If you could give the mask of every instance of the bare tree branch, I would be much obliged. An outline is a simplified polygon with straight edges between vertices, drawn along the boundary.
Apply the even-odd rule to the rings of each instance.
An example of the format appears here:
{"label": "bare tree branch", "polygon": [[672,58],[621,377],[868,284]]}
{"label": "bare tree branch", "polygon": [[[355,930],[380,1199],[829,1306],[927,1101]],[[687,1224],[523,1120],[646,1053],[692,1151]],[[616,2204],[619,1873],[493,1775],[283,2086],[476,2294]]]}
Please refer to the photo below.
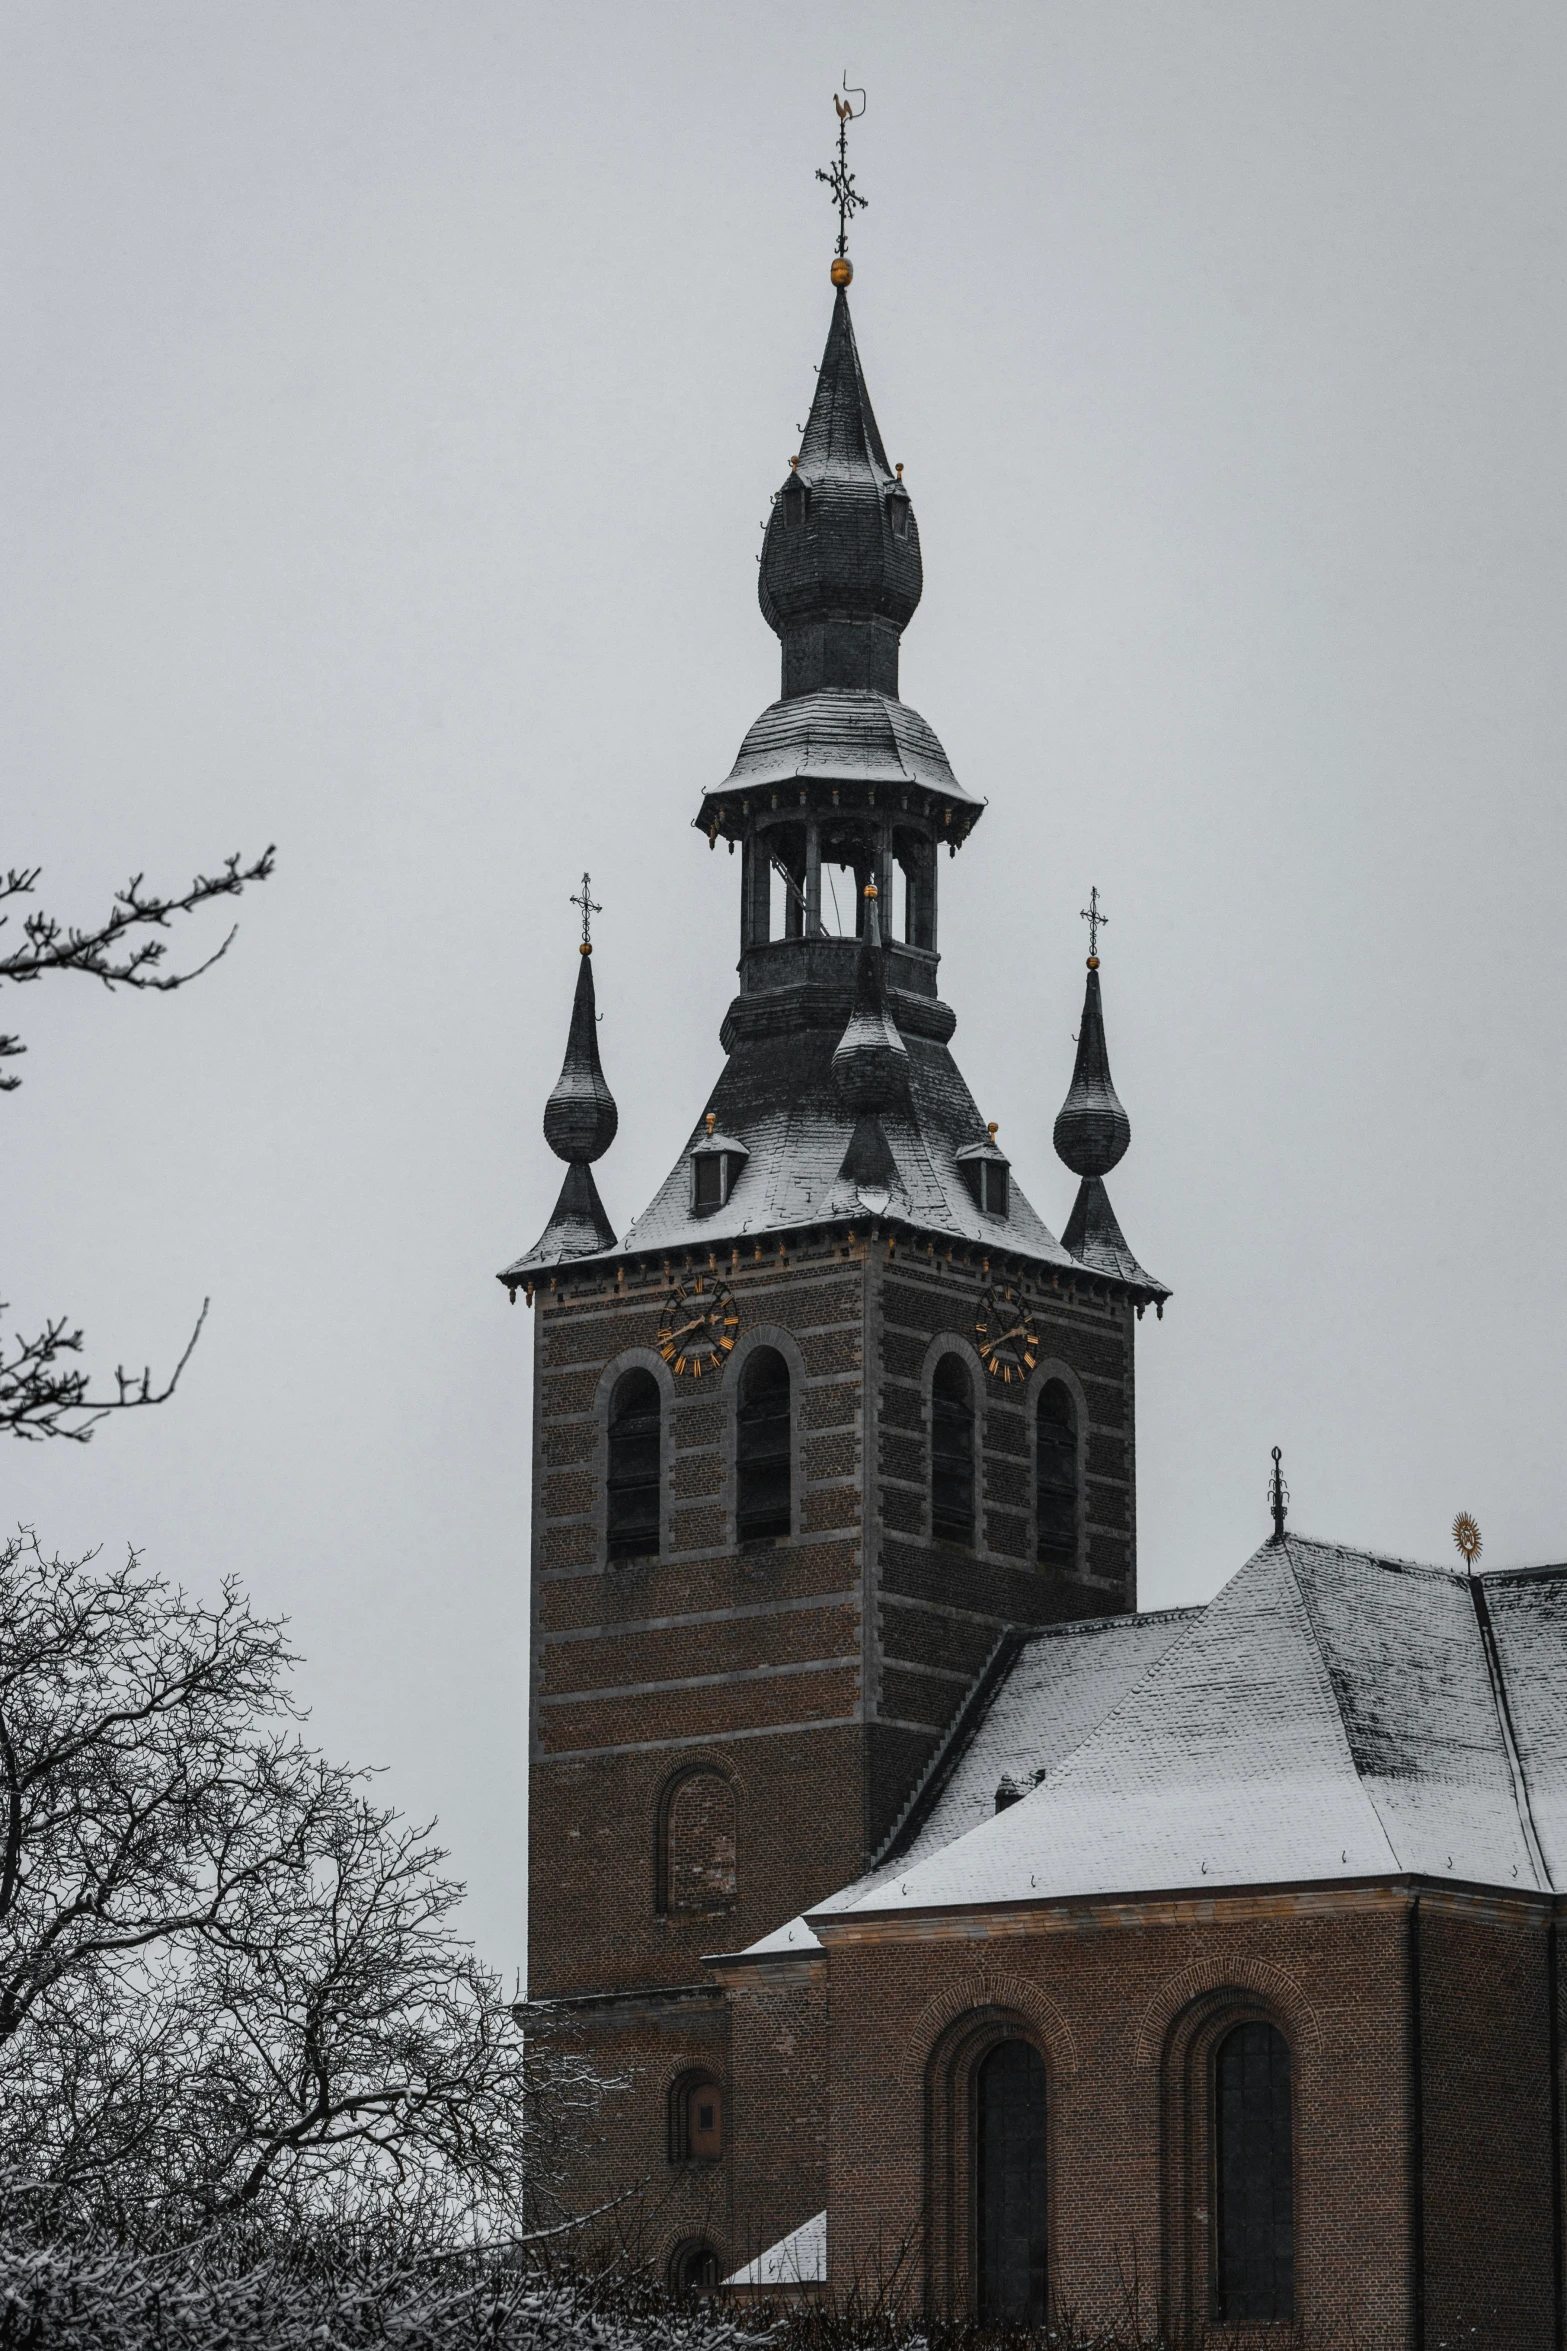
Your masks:
{"label": "bare tree branch", "polygon": [[33,1338],[15,1337],[9,1347],[0,1339],[0,1429],[32,1441],[61,1437],[82,1443],[89,1441],[95,1425],[110,1413],[164,1403],[172,1395],[200,1337],[211,1303],[205,1299],[192,1334],[173,1370],[162,1386],[156,1386],[149,1368],[133,1374],[120,1365],[115,1371],[116,1394],[91,1393],[89,1372],[61,1362],[62,1357],[81,1353],[84,1333],[69,1328],[64,1317],[49,1323]]}
{"label": "bare tree branch", "polygon": [[[49,973],[73,972],[96,978],[107,987],[170,992],[191,983],[224,955],[236,932],[232,928],[214,951],[189,970],[174,973],[161,969],[167,943],[151,933],[167,930],[175,917],[189,914],[219,898],[238,896],[248,885],[266,880],[275,868],[275,848],[271,845],[248,866],[238,853],[226,859],[220,875],[198,875],[184,892],[170,896],[146,891],[142,874],[135,875],[116,893],[109,914],[89,930],[66,924],[41,908],[24,915],[20,943],[0,950],[0,982],[31,983]],[[0,905],[34,895],[42,868],[11,868],[0,881]],[[0,1059],[14,1058],[27,1050],[17,1036],[0,1033]],[[0,1091],[15,1090],[21,1079],[0,1073]],[[8,927],[12,917],[0,911],[0,932]]]}

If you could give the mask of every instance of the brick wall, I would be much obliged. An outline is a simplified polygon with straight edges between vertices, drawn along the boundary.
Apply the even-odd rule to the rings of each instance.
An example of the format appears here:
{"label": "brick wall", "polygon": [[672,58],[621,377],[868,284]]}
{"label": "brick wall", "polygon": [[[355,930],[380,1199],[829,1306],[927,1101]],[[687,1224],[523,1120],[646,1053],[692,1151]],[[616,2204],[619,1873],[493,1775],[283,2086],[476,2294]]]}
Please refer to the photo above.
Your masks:
{"label": "brick wall", "polygon": [[1259,2015],[1277,2022],[1291,2044],[1295,2102],[1297,2314],[1325,2336],[1347,2321],[1356,2345],[1408,2343],[1411,2313],[1405,1902],[1367,1894],[1333,1912],[1285,1898],[1055,1909],[988,1937],[928,1920],[923,1938],[844,1941],[830,1930],[830,2251],[834,2290],[847,2291],[915,2246],[909,2290],[961,2308],[969,2286],[966,2053],[989,2023],[1025,2033],[1044,2053],[1049,2073],[1051,2290],[1092,2321],[1118,2318],[1135,2283],[1145,2322],[1160,2320],[1185,2335],[1206,2329],[1208,2190],[1204,2053],[1219,2023]]}
{"label": "brick wall", "polygon": [[1423,2084],[1425,2311],[1429,2340],[1477,2342],[1522,2351],[1554,2341],[1553,2187],[1548,1922],[1543,1910],[1426,1894],[1419,1911],[1419,1974]]}

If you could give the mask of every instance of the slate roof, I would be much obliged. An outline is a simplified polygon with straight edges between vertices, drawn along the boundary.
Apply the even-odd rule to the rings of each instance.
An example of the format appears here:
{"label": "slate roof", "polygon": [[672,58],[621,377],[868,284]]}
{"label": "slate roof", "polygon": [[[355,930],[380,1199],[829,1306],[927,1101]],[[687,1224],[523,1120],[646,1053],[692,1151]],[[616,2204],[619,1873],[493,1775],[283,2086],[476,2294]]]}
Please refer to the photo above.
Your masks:
{"label": "slate roof", "polygon": [[[913,1835],[856,1883],[751,1947],[749,1956],[808,1951],[817,1940],[810,1922],[846,1912],[903,1913],[1066,1897],[1192,1892],[1409,1874],[1512,1891],[1567,1891],[1567,1567],[1466,1576],[1291,1534],[1260,1549],[1207,1606],[1062,1628],[1023,1638],[976,1720],[937,1761],[938,1793]],[[1002,1777],[1032,1789],[998,1814],[994,1795]]]}
{"label": "slate roof", "polygon": [[827,2213],[825,2208],[721,2282],[727,2287],[753,2287],[762,2288],[825,2283],[827,2272]]}
{"label": "slate roof", "polygon": [[[1550,1890],[1531,1828],[1527,1749],[1534,1742],[1544,1795],[1567,1791],[1567,1716],[1554,1694],[1567,1667],[1567,1612],[1524,1580],[1477,1578],[1500,1614],[1500,1684],[1465,1576],[1291,1536],[1264,1546],[1030,1794],[845,1907],[893,1912],[1057,1896],[1190,1890],[1413,1873],[1510,1889]],[[1521,1782],[1509,1752],[1507,1643],[1522,1674],[1515,1703],[1528,1729]]]}
{"label": "slate roof", "polygon": [[957,1151],[985,1136],[984,1120],[945,1044],[905,1033],[908,1064],[908,1100],[878,1117],[892,1161],[892,1181],[870,1197],[840,1172],[859,1119],[835,1086],[831,1064],[843,1028],[840,1024],[752,1037],[731,1057],[706,1104],[726,1133],[741,1137],[750,1156],[724,1207],[698,1216],[692,1208],[687,1154],[706,1136],[705,1118],[697,1119],[684,1151],[651,1204],[621,1236],[625,1251],[705,1248],[868,1213],[900,1219],[929,1231],[1071,1269],[1074,1262],[1013,1182],[1007,1219],[982,1214],[957,1167]]}
{"label": "slate roof", "polygon": [[715,792],[758,791],[800,782],[848,783],[925,790],[968,810],[984,804],[958,782],[943,746],[925,718],[897,697],[868,688],[825,687],[770,704],[748,729],[728,777]]}
{"label": "slate roof", "polygon": [[[1203,1612],[1200,1608],[1115,1616],[1008,1637],[999,1660],[1001,1671],[981,1689],[978,1704],[957,1718],[887,1847],[885,1856],[861,1879],[817,1908],[825,1912],[846,1908],[994,1816],[997,1787],[1004,1778],[1023,1785],[1070,1753],[1144,1677],[1151,1666]],[[800,1917],[750,1947],[754,1953],[807,1949],[818,1940]]]}

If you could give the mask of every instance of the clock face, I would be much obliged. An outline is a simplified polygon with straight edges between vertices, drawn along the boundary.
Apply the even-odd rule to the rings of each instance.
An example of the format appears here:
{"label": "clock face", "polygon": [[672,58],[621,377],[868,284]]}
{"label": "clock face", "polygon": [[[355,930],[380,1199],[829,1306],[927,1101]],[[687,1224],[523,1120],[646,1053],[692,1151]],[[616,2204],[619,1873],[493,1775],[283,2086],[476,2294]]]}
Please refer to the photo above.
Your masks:
{"label": "clock face", "polygon": [[739,1323],[738,1309],[732,1294],[723,1283],[698,1275],[690,1286],[677,1283],[666,1297],[657,1338],[661,1355],[676,1374],[698,1378],[720,1368],[735,1344]]}
{"label": "clock face", "polygon": [[999,1291],[991,1286],[981,1305],[975,1326],[978,1349],[989,1373],[1008,1385],[1023,1381],[1038,1359],[1039,1337],[1030,1312],[1008,1285]]}

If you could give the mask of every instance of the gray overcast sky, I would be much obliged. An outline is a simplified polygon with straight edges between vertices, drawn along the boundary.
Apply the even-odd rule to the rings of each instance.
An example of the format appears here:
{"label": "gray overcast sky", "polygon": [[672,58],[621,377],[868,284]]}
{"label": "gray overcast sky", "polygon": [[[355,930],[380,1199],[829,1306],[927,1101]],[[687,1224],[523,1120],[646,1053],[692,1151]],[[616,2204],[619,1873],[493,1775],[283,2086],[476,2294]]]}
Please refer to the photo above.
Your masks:
{"label": "gray overcast sky", "polygon": [[3,1292],[21,1324],[69,1310],[98,1359],[172,1360],[207,1290],[212,1320],[176,1403],[73,1448],[9,1448],[3,1507],[63,1548],[127,1542],[201,1589],[230,1569],[293,1621],[318,1737],[446,1827],[487,1953],[522,1957],[529,1324],[491,1278],[542,1227],[560,1177],[538,1123],[564,1045],[579,872],[594,872],[603,1057],[622,1118],[600,1185],[620,1225],[647,1202],[706,1097],[733,975],[738,869],[689,825],[776,683],[777,647],[755,608],[757,528],[803,419],[828,321],[830,92],[845,67],[864,86],[854,316],[880,422],[918,502],[928,581],[902,678],[988,815],[943,882],[943,975],[961,1067],[1056,1230],[1073,1194],[1048,1142],[1070,1069],[1091,881],[1104,892],[1106,1017],[1134,1144],[1111,1189],[1131,1244],[1177,1296],[1140,1334],[1141,1593],[1152,1606],[1209,1594],[1264,1533],[1268,1446],[1281,1442],[1302,1528],[1441,1560],[1460,1505],[1479,1517],[1489,1565],[1566,1555],[1562,1057],[1564,11],[1553,5],[577,5],[48,5],[2,11],[5,860],[42,863],[51,904],[85,917],[135,868],[164,883],[275,837],[281,860],[222,968],[179,998],[123,1000],[68,982],[15,997],[25,1087],[5,1103]]}

